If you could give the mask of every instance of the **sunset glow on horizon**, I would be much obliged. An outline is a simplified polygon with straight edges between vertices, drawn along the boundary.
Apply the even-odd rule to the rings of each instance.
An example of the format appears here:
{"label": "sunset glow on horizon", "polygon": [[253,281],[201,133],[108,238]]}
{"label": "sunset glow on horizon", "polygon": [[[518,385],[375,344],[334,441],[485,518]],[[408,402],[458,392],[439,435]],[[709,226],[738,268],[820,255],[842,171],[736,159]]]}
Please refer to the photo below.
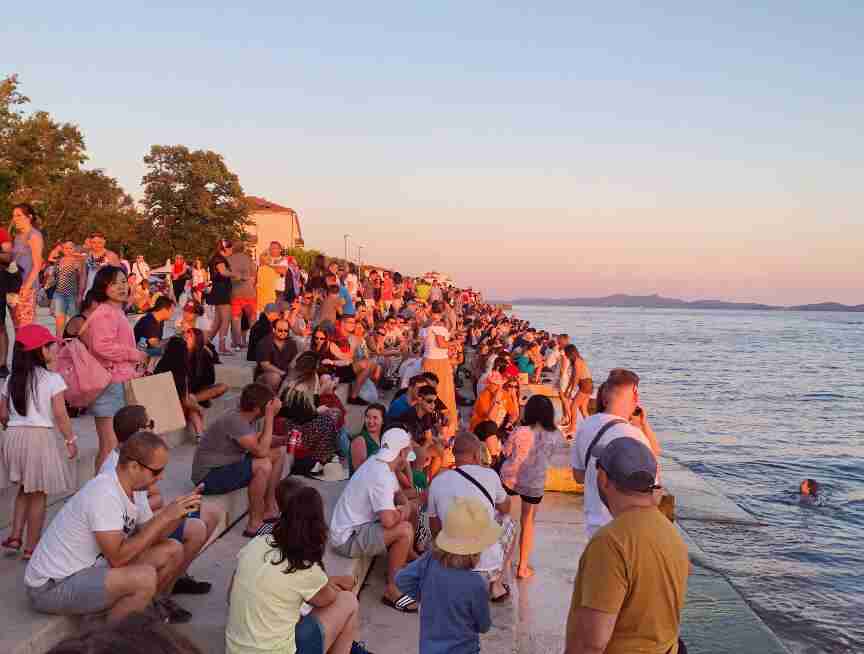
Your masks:
{"label": "sunset glow on horizon", "polygon": [[411,274],[437,269],[496,298],[601,296],[618,292],[789,305],[825,301],[864,304],[864,183],[864,130],[861,125],[864,91],[858,81],[863,54],[864,6],[769,2],[757,8],[679,5],[651,9],[638,2],[580,8],[564,1],[514,7],[491,2],[360,5],[349,3],[299,9],[272,1],[245,8],[155,2],[134,8],[99,2],[81,4],[74,13],[45,11],[38,3],[11,8],[4,34],[5,74],[17,73],[32,108],[80,125],[92,157],[88,164],[118,178],[126,190],[139,198],[144,156],[152,144],[179,144],[218,151],[240,178],[244,191],[299,210],[306,246],[342,257],[346,232],[353,256],[363,244],[365,261]]}

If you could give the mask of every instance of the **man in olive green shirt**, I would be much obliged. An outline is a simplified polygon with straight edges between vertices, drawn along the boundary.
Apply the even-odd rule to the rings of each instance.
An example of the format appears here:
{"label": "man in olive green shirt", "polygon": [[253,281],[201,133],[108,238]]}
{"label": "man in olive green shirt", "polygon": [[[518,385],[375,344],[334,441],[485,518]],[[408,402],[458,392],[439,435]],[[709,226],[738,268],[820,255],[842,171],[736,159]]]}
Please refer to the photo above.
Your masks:
{"label": "man in olive green shirt", "polygon": [[657,509],[654,497],[657,463],[650,449],[635,439],[624,438],[614,440],[603,448],[597,447],[598,487],[601,499],[611,512],[614,520],[596,532],[580,558],[567,625],[565,654],[627,654],[638,651],[647,654],[686,654],[686,649],[679,640],[680,613],[684,603],[689,567],[687,547],[673,524]]}

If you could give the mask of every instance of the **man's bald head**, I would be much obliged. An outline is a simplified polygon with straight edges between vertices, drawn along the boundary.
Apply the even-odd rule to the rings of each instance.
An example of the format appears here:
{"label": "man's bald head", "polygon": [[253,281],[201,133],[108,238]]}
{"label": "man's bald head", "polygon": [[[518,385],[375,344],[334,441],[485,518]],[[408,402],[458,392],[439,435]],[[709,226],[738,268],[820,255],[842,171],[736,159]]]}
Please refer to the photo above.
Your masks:
{"label": "man's bald head", "polygon": [[480,459],[480,454],[481,442],[475,435],[469,432],[462,432],[454,439],[453,454],[457,464],[460,465],[470,463],[479,463]]}

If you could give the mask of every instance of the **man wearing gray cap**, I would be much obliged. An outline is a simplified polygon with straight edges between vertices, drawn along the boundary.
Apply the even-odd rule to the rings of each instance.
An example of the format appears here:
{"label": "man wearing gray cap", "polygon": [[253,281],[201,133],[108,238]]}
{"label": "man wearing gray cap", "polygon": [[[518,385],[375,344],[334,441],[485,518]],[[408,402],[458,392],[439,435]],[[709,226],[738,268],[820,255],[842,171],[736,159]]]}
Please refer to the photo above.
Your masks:
{"label": "man wearing gray cap", "polygon": [[639,651],[648,654],[686,654],[686,648],[678,636],[681,610],[685,599],[689,565],[687,547],[673,524],[657,509],[654,497],[658,462],[647,446],[632,438],[618,438],[596,451],[597,484],[600,496],[614,519],[598,531],[587,545],[580,560],[567,623],[565,654],[622,654]]}

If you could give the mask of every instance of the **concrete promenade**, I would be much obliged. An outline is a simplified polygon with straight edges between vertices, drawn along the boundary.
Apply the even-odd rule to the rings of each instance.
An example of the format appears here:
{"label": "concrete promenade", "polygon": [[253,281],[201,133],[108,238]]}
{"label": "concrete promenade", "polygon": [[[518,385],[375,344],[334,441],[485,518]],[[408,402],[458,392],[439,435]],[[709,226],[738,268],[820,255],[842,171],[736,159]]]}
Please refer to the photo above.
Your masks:
{"label": "concrete promenade", "polygon": [[[535,550],[531,561],[537,575],[525,581],[509,580],[513,594],[509,602],[492,605],[494,629],[481,640],[484,653],[555,654],[564,650],[564,630],[575,573],[585,542],[581,496],[548,492],[538,512]],[[788,651],[710,561],[686,531],[688,522],[699,520],[718,520],[726,522],[752,522],[752,518],[700,477],[667,457],[663,460],[664,484],[676,495],[678,524],[688,543],[694,567],[683,617],[682,635],[691,651],[698,654],[749,653],[782,654]],[[213,583],[212,593],[202,597],[182,596],[177,599],[194,614],[192,622],[179,627],[209,654],[224,653],[226,594],[238,550],[249,541],[241,535],[246,505],[236,498],[228,504],[224,533],[192,564],[191,574]],[[361,638],[375,654],[405,654],[417,651],[419,623],[417,615],[402,615],[380,603],[384,582],[384,560],[376,560],[366,575],[366,566],[353,567],[347,559],[327,557],[330,574],[365,574],[365,585],[357,588],[361,605]],[[0,653],[5,654],[41,654],[76,625],[66,619],[35,615],[25,605],[23,587],[23,562],[3,556],[0,560],[0,586],[4,598],[0,602]],[[192,485],[187,476],[193,446],[176,435],[165,484],[168,497]],[[225,357],[217,370],[219,378],[235,390],[250,380],[251,368],[239,356]],[[322,491],[329,512],[345,484],[309,481]],[[76,429],[92,432],[92,418],[75,419]],[[362,413],[354,406],[349,411],[349,422],[356,427]],[[40,322],[49,326],[50,318],[45,310],[40,310]],[[95,433],[87,435],[88,448],[93,449]],[[62,499],[53,504],[49,518],[60,508]],[[519,516],[518,498],[514,498],[513,516]],[[9,514],[11,506],[1,506],[0,514]],[[230,394],[225,403],[236,401],[236,393]],[[12,497],[3,493],[0,501],[8,502]],[[88,465],[79,465],[83,478]],[[92,461],[92,452],[83,454]]]}

